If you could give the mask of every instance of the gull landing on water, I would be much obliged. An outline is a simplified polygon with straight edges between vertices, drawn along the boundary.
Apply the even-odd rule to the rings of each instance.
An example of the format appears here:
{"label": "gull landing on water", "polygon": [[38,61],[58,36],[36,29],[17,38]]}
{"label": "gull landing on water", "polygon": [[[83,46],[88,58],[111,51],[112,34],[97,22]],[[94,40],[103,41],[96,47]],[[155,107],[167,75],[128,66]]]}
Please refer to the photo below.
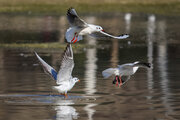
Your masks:
{"label": "gull landing on water", "polygon": [[129,37],[130,36],[126,34],[118,36],[114,36],[104,32],[103,28],[101,26],[90,24],[87,23],[78,16],[75,10],[76,9],[70,8],[69,8],[67,12],[67,18],[71,27],[68,29],[67,29],[65,37],[66,37],[67,42],[72,43],[74,43],[83,39],[82,35],[90,35],[96,37],[109,37],[117,39],[124,39]]}
{"label": "gull landing on water", "polygon": [[115,75],[115,79],[113,80],[113,84],[115,84],[116,82],[117,87],[119,83],[119,87],[125,83],[125,82],[129,80],[131,75],[132,75],[137,71],[139,67],[147,68],[151,68],[151,64],[150,63],[146,63],[137,61],[138,62],[124,64],[120,65],[119,64],[117,68],[109,68],[103,71],[102,74],[104,78],[107,78],[113,75]]}
{"label": "gull landing on water", "polygon": [[57,74],[56,70],[49,65],[35,52],[35,54],[43,68],[45,72],[49,74],[55,81],[56,79],[56,82],[58,86],[54,86],[53,89],[57,90],[58,92],[63,94],[66,98],[67,96],[67,91],[70,91],[73,87],[76,84],[74,83],[81,81],[78,78],[74,77],[72,77],[72,71],[74,67],[73,53],[72,49],[71,44],[68,44],[65,51],[64,50],[63,58],[62,58],[60,70],[59,70]]}

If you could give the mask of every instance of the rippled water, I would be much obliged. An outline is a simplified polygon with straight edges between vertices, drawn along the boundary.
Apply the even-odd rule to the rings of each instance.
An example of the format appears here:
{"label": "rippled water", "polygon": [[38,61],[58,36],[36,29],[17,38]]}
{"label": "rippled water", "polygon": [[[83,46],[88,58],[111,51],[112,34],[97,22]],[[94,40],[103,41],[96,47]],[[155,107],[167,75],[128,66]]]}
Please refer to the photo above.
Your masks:
{"label": "rippled water", "polygon": [[[54,81],[45,74],[31,50],[25,49],[16,49],[0,48],[0,120],[20,120],[24,119],[29,120],[35,119],[40,120],[70,120],[74,119],[85,120],[98,120],[103,119],[107,120],[111,119],[116,120],[176,120],[180,119],[180,71],[180,59],[179,22],[179,17],[173,17],[149,15],[117,14],[118,15],[102,16],[93,17],[91,16],[83,16],[87,21],[104,26],[106,31],[114,34],[123,33],[128,33],[132,36],[124,42],[116,40],[98,40],[87,37],[83,43],[90,44],[97,44],[97,47],[89,48],[85,48],[79,51],[74,51],[75,67],[72,75],[79,78],[81,82],[76,84],[74,88],[69,93],[69,98],[65,99],[50,87],[56,85]],[[1,15],[0,18],[5,21],[0,23],[1,42],[12,42],[12,40],[19,42],[23,42],[29,39],[30,41],[41,42],[48,40],[58,41],[63,42],[62,37],[67,26],[66,21],[63,28],[59,27],[62,23],[64,17],[39,17],[15,16]],[[112,83],[113,78],[103,79],[101,73],[105,69],[109,67],[114,67],[120,64],[137,61],[147,61],[153,63],[153,69],[139,69],[136,74],[132,76],[130,80],[120,88],[116,87]],[[63,50],[36,50],[41,57],[56,69],[59,69],[60,60]],[[47,25],[42,21],[48,18]],[[12,31],[16,31],[9,36]],[[7,32],[8,34],[3,34]]]}

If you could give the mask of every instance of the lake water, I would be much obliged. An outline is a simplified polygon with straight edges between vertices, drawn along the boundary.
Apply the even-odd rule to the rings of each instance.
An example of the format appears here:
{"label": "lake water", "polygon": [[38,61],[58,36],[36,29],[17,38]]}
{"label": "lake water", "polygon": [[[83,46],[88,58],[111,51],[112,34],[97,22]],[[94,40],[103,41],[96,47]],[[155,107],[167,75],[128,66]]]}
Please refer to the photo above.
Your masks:
{"label": "lake water", "polygon": [[[83,44],[95,45],[97,46],[74,51],[75,66],[73,71],[73,75],[79,78],[81,82],[76,84],[72,90],[68,93],[69,97],[66,99],[55,91],[53,91],[51,87],[56,85],[55,81],[45,74],[34,55],[32,50],[26,49],[20,49],[0,48],[0,120],[72,120],[76,119],[81,120],[131,120],[180,120],[180,50],[179,17],[162,16],[147,14],[115,14],[92,16],[82,16],[87,22],[102,25],[106,32],[116,35],[126,33],[130,34],[130,38],[122,41],[113,39],[99,40],[88,37],[84,38]],[[58,41],[64,44],[64,33],[68,27],[65,16],[51,16],[5,15],[0,15],[0,43],[4,43],[51,42]],[[101,72],[105,69],[111,67],[115,67],[120,64],[138,61],[138,60],[153,63],[153,69],[139,69],[126,84],[119,88],[112,84],[113,78],[103,79]],[[64,51],[60,49],[37,49],[38,54],[48,63],[56,69],[59,69],[61,55]]]}

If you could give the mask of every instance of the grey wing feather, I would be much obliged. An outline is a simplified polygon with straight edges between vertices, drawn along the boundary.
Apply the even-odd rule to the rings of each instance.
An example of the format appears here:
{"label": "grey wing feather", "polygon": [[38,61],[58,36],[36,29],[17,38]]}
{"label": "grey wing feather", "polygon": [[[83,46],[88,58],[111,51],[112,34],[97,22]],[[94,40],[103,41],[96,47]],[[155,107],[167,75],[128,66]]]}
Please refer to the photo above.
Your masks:
{"label": "grey wing feather", "polygon": [[102,35],[99,36],[102,37],[109,37],[117,39],[125,39],[129,37],[129,35],[125,34],[118,36],[114,36],[109,34],[102,31],[98,32],[102,34]]}
{"label": "grey wing feather", "polygon": [[115,74],[115,71],[118,69],[116,68],[109,68],[105,70],[102,72],[103,77],[106,78],[107,78]]}
{"label": "grey wing feather", "polygon": [[70,25],[72,26],[85,27],[87,26],[87,23],[78,16],[74,8],[69,8],[67,12],[67,18],[69,22]]}
{"label": "grey wing feather", "polygon": [[125,84],[130,78],[130,76],[122,76],[121,79],[123,84]]}
{"label": "grey wing feather", "polygon": [[35,51],[34,53],[42,66],[45,72],[46,73],[51,76],[54,80],[57,80],[57,72],[53,69],[55,68],[53,68],[44,61]]}
{"label": "grey wing feather", "polygon": [[150,63],[142,62],[136,61],[138,62],[134,62],[134,66],[137,67],[135,66],[140,67],[151,68],[151,64]]}
{"label": "grey wing feather", "polygon": [[70,80],[72,76],[71,76],[73,68],[74,68],[73,52],[72,49],[71,44],[68,44],[65,51],[64,52],[63,57],[61,62],[61,66],[57,76],[58,77],[57,80],[57,84],[59,84],[63,81],[65,81]]}

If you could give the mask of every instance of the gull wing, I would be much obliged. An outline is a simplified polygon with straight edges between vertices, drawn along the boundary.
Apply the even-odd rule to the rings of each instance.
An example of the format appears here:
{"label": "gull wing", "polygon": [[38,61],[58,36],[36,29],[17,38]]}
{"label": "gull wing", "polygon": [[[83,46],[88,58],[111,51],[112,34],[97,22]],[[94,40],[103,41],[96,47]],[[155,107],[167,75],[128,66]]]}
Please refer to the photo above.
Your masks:
{"label": "gull wing", "polygon": [[109,37],[117,39],[125,39],[129,37],[129,35],[125,34],[118,36],[114,36],[102,31],[99,31],[100,34],[97,33],[93,33],[92,36],[99,37]]}
{"label": "gull wing", "polygon": [[71,73],[72,75],[72,71],[74,67],[73,53],[72,49],[71,44],[68,44],[66,48],[62,57],[62,59],[60,69],[57,76],[57,84],[59,84],[64,81],[68,81],[72,78]]}
{"label": "gull wing", "polygon": [[106,78],[107,78],[115,74],[115,71],[119,70],[116,68],[109,68],[105,70],[102,72],[103,77]]}
{"label": "gull wing", "polygon": [[54,80],[57,80],[57,72],[49,65],[35,52],[34,53],[42,66],[45,72],[46,73],[51,76]]}
{"label": "gull wing", "polygon": [[151,64],[149,63],[137,61],[137,62],[132,63],[134,64],[134,67],[138,67],[151,68]]}
{"label": "gull wing", "polygon": [[130,78],[130,76],[123,76],[121,77],[122,83],[122,85],[126,83]]}
{"label": "gull wing", "polygon": [[67,12],[67,18],[69,22],[70,25],[72,26],[85,27],[87,26],[87,23],[78,16],[74,8],[69,8]]}

